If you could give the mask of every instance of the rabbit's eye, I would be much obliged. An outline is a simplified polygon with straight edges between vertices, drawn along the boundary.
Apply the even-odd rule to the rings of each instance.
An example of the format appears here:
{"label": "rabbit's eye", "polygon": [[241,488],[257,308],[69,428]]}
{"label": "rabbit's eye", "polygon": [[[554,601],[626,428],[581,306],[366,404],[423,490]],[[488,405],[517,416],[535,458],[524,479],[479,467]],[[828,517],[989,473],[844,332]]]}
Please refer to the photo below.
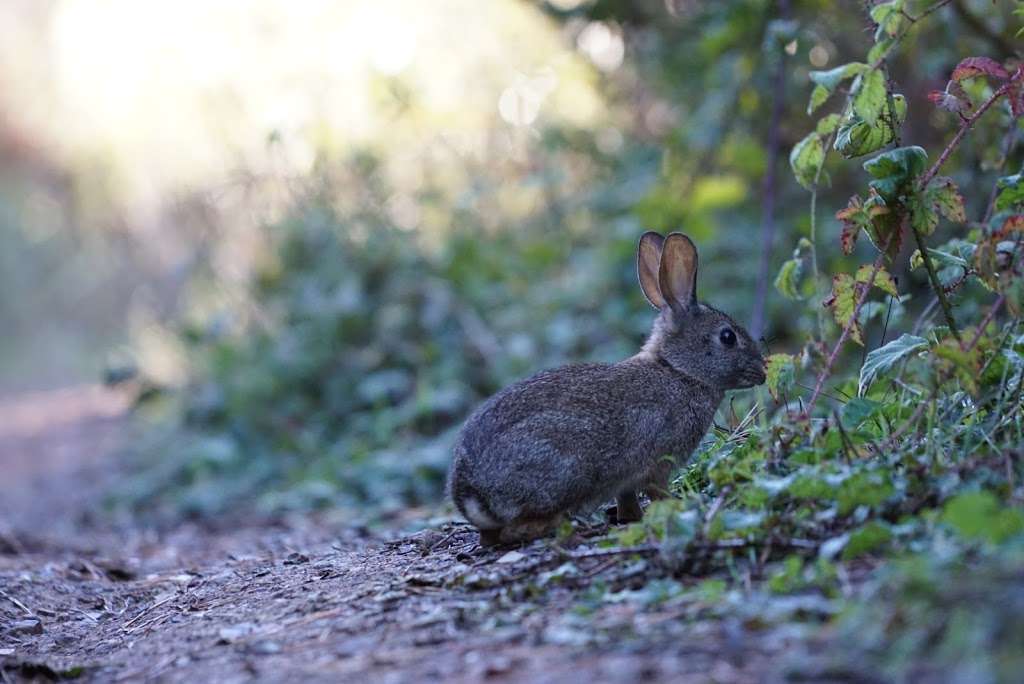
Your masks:
{"label": "rabbit's eye", "polygon": [[724,328],[720,333],[720,341],[726,346],[731,347],[735,345],[737,341],[734,331],[728,328]]}

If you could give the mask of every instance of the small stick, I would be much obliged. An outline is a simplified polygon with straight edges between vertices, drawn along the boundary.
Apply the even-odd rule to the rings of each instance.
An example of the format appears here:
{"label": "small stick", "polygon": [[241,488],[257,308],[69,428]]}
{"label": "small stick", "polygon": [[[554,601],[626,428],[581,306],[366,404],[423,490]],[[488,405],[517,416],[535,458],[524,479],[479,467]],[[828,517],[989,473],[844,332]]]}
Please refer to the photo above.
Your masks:
{"label": "small stick", "polygon": [[145,608],[137,615],[122,626],[122,630],[129,631],[128,628],[142,617],[151,611],[167,603],[176,598],[179,595],[175,594],[163,599]]}
{"label": "small stick", "polygon": [[28,616],[35,617],[35,613],[26,606],[26,605],[16,598],[8,594],[2,590],[0,590],[0,596],[2,596],[24,611]]}

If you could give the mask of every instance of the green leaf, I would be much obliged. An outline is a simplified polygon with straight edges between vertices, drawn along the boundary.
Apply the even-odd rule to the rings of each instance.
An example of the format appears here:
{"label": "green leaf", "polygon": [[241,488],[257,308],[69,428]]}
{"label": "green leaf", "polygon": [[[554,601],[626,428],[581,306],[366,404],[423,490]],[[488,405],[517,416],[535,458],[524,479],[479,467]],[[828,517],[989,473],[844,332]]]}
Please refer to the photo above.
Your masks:
{"label": "green leaf", "polygon": [[[885,111],[875,124],[871,125],[852,113],[842,124],[838,130],[834,148],[846,158],[850,158],[870,153],[882,148],[895,138],[895,132]],[[907,106],[905,96],[897,94],[894,98],[894,106],[897,122],[897,127],[904,122],[907,112]]]}
{"label": "green leaf", "polygon": [[777,400],[791,389],[795,380],[796,358],[791,354],[771,354],[766,360],[766,384],[772,397]]}
{"label": "green leaf", "polygon": [[995,207],[996,211],[1012,210],[1024,208],[1024,174],[1019,173],[1014,175],[1003,177],[998,179],[997,184],[998,193],[995,201]]}
{"label": "green leaf", "polygon": [[777,290],[785,297],[792,300],[799,300],[803,298],[799,290],[799,284],[801,279],[803,263],[801,259],[794,258],[784,262],[775,280],[774,284]]}
{"label": "green leaf", "polygon": [[842,422],[849,427],[853,429],[857,428],[867,420],[875,415],[885,406],[883,403],[862,397],[854,397],[843,406],[841,417]]}
{"label": "green leaf", "polygon": [[927,164],[927,154],[921,147],[915,146],[894,149],[884,152],[864,162],[863,167],[875,180],[870,181],[869,185],[877,191],[881,197],[888,201],[897,199],[900,195],[905,193],[914,180],[923,172]]}
{"label": "green leaf", "polygon": [[927,163],[927,153],[921,147],[915,146],[899,148],[882,153],[864,163],[863,167],[874,179],[883,179],[899,174],[903,174],[915,177],[923,171]]}
{"label": "green leaf", "polygon": [[903,0],[895,0],[880,3],[871,8],[870,15],[877,25],[875,41],[883,40],[894,37],[898,34],[905,19],[901,12],[904,4]]}
{"label": "green leaf", "polygon": [[816,132],[822,135],[827,135],[836,130],[839,124],[840,118],[839,114],[832,113],[820,119],[816,127]]}
{"label": "green leaf", "polygon": [[867,60],[870,64],[878,63],[881,59],[885,57],[888,52],[896,42],[893,37],[885,36],[880,40],[876,33],[876,44],[868,51]]}
{"label": "green leaf", "polygon": [[858,77],[854,85],[853,108],[854,114],[870,125],[875,125],[886,105],[886,85],[885,76],[880,69],[873,69]]}
{"label": "green leaf", "polygon": [[892,533],[887,526],[877,521],[871,521],[851,533],[842,553],[841,558],[848,561],[871,552],[888,543],[892,538]]}
{"label": "green leaf", "polygon": [[819,84],[813,88],[809,101],[807,109],[807,114],[810,115],[814,113],[819,107],[827,101],[831,93],[827,88]]}
{"label": "green leaf", "polygon": [[844,81],[859,75],[868,70],[869,66],[867,64],[856,62],[852,62],[826,71],[811,71],[809,75],[811,81],[826,89],[829,94],[833,93],[838,86]]}
{"label": "green leaf", "polygon": [[790,164],[797,181],[805,188],[809,190],[813,188],[818,171],[824,162],[825,156],[825,149],[822,136],[815,131],[809,134],[795,145],[790,155]]}
{"label": "green leaf", "polygon": [[[875,275],[873,286],[895,297],[898,297],[897,285],[895,279],[884,267],[880,267]],[[872,271],[874,270],[873,266],[865,264],[858,268],[855,278],[856,282],[865,284],[870,280]]]}
{"label": "green leaf", "polygon": [[903,334],[898,338],[889,342],[883,346],[873,350],[868,353],[861,368],[858,386],[858,394],[863,395],[877,378],[888,371],[904,358],[928,346],[928,341],[924,338],[908,334]]}
{"label": "green leaf", "polygon": [[949,500],[944,507],[942,521],[951,527],[961,536],[967,539],[983,540],[993,543],[1000,543],[1024,531],[1024,510],[1004,506],[995,495],[987,491],[977,491],[962,493]]}
{"label": "green leaf", "polygon": [[853,319],[857,296],[857,288],[853,276],[846,274],[839,274],[833,277],[832,295],[823,303],[831,309],[834,319],[841,328],[845,328],[847,325],[851,325],[850,338],[863,347],[863,339],[859,323]]}
{"label": "green leaf", "polygon": [[939,215],[932,203],[921,193],[914,192],[907,201],[907,207],[910,212],[910,218],[912,227],[917,231],[926,236],[933,233],[939,222]]}
{"label": "green leaf", "polygon": [[926,191],[927,201],[939,211],[947,220],[957,223],[966,223],[964,200],[952,178],[942,176],[934,178],[930,183]]}

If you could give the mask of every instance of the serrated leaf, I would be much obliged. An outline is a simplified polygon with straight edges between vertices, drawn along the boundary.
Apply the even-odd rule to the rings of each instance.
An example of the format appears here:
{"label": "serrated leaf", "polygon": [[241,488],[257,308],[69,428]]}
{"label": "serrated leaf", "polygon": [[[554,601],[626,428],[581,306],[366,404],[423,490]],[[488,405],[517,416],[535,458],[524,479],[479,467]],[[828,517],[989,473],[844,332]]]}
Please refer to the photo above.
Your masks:
{"label": "serrated leaf", "polygon": [[802,273],[802,260],[793,258],[784,262],[774,282],[776,289],[785,297],[792,300],[798,300],[803,299],[799,290],[799,285]]}
{"label": "serrated leaf", "polygon": [[983,75],[989,76],[1001,79],[1005,79],[1009,78],[1009,74],[1003,66],[991,58],[985,57],[969,57],[962,60],[956,67],[951,76],[951,80],[958,82],[965,79]]}
{"label": "serrated leaf", "polygon": [[886,36],[893,37],[898,34],[903,23],[904,17],[901,12],[903,5],[903,0],[894,0],[890,2],[882,2],[871,8],[870,15],[877,25],[875,41],[885,39]]}
{"label": "serrated leaf", "polygon": [[806,189],[812,189],[819,170],[825,159],[825,148],[821,135],[816,132],[812,132],[795,145],[790,155],[790,164],[797,181]]}
{"label": "serrated leaf", "polygon": [[863,167],[873,178],[869,183],[887,203],[907,192],[913,182],[924,170],[927,164],[927,154],[920,146],[909,146],[886,151],[864,162]]}
{"label": "serrated leaf", "polygon": [[[884,267],[880,267],[877,272],[874,279],[873,286],[895,297],[898,297],[897,284],[895,279]],[[871,265],[866,264],[859,267],[854,279],[859,283],[867,284],[875,267]]]}
{"label": "serrated leaf", "polygon": [[875,187],[870,187],[868,198],[864,203],[864,209],[872,219],[866,230],[868,235],[874,246],[880,251],[884,251],[890,259],[894,259],[901,249],[903,240],[903,224],[898,215],[890,209],[885,199],[881,197]]}
{"label": "serrated leaf", "polygon": [[913,193],[909,198],[906,205],[910,213],[911,226],[923,235],[931,235],[937,226],[939,221],[939,217],[938,213],[935,209],[932,202],[925,198],[922,193]]}
{"label": "serrated leaf", "polygon": [[886,105],[886,85],[885,76],[880,69],[872,69],[858,77],[854,85],[853,108],[854,114],[870,125],[874,126]]}
{"label": "serrated leaf", "polygon": [[928,201],[948,220],[957,223],[966,223],[964,200],[952,178],[942,176],[934,179],[930,182],[926,192]]}
{"label": "serrated leaf", "polygon": [[856,195],[850,198],[847,207],[836,213],[836,218],[842,222],[842,229],[840,238],[842,251],[848,255],[852,253],[860,231],[867,228],[871,222],[871,217],[865,209],[862,200]]}
{"label": "serrated leaf", "polygon": [[856,305],[858,288],[855,279],[850,274],[839,274],[834,276],[831,295],[824,303],[832,312],[834,320],[842,328],[850,327],[850,338],[863,347],[863,338],[859,323],[853,317]]}
{"label": "serrated leaf", "polygon": [[[870,153],[880,149],[891,142],[895,138],[895,134],[886,111],[873,126],[852,114],[840,125],[833,148],[846,158],[850,158]],[[903,124],[907,113],[907,104],[904,96],[897,93],[894,97],[894,108],[896,113],[897,127]]]}
{"label": "serrated leaf", "polygon": [[998,193],[995,202],[995,210],[1001,211],[1024,208],[1024,174],[1017,174],[1003,177],[998,179],[997,184]]}
{"label": "serrated leaf", "polygon": [[771,354],[766,361],[766,384],[772,397],[777,401],[791,389],[795,381],[796,363],[796,357],[788,354]]}
{"label": "serrated leaf", "polygon": [[898,338],[891,341],[883,346],[868,352],[861,368],[858,386],[858,394],[863,396],[875,380],[891,369],[904,358],[928,346],[928,341],[924,338],[908,334],[903,334]]}

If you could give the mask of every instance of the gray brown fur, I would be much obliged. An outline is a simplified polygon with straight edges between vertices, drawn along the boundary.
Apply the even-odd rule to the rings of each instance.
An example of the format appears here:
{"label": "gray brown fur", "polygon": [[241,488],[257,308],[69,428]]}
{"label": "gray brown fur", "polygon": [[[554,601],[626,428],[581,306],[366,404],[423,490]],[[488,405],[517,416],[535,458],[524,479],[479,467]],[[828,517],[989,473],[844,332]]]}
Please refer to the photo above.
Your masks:
{"label": "gray brown fur", "polygon": [[[645,233],[638,247],[638,272],[644,294],[660,311],[642,352],[619,363],[572,365],[542,372],[506,388],[485,402],[466,422],[456,442],[449,483],[452,498],[463,515],[481,530],[482,542],[520,542],[550,532],[566,514],[589,510],[617,496],[620,519],[636,519],[641,515],[635,492],[642,488],[653,498],[667,495],[671,469],[688,458],[710,426],[726,390],[751,386],[764,382],[763,359],[755,341],[727,315],[696,301],[697,254],[690,239],[676,232],[664,240],[657,233]],[[721,338],[725,329],[733,331],[736,343],[730,346]]]}

